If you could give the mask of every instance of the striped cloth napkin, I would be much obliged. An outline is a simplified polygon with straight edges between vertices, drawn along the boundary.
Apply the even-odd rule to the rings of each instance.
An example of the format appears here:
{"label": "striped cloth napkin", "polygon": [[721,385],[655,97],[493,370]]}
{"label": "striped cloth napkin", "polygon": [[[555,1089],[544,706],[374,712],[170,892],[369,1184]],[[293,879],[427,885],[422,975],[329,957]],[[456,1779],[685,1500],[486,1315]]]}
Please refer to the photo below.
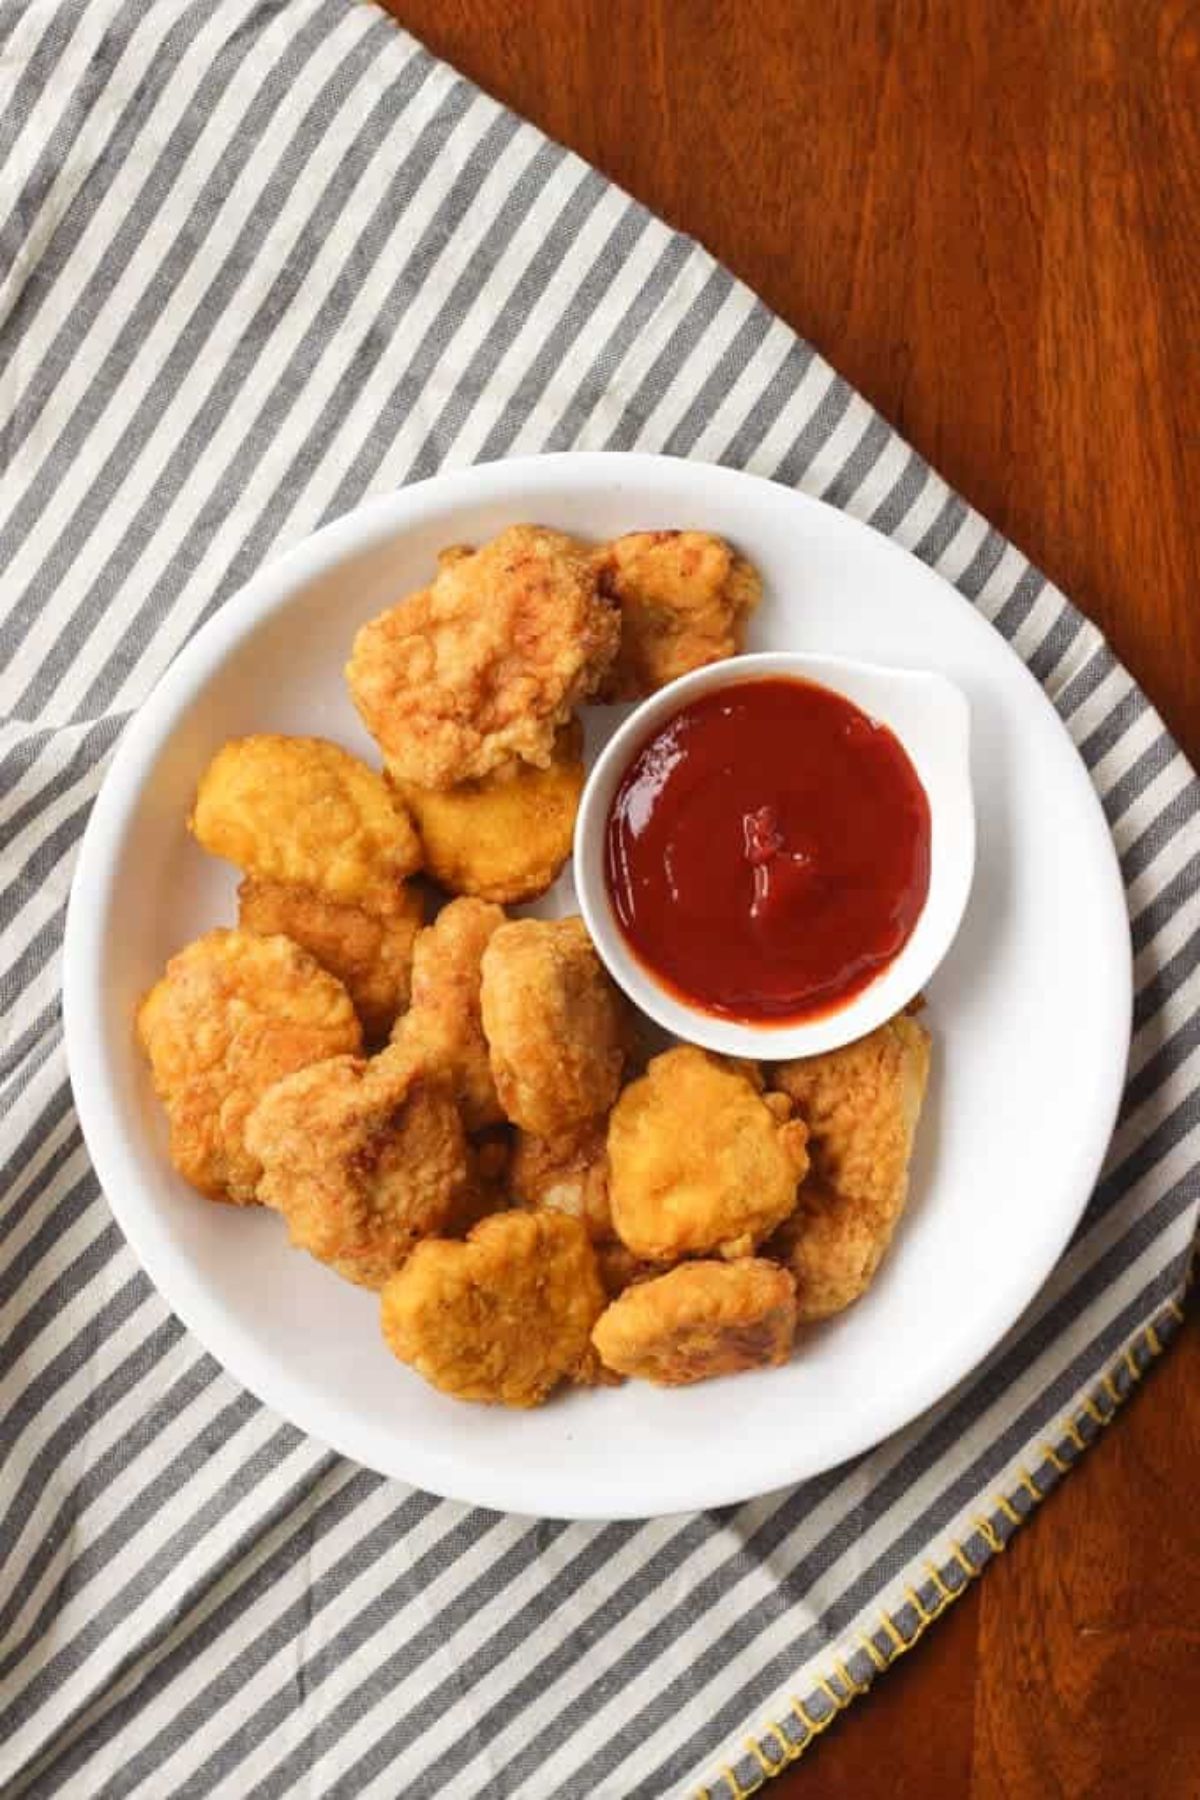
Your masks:
{"label": "striped cloth napkin", "polygon": [[[3,1171],[0,1648],[0,1785],[8,1796],[536,1796],[588,1800],[747,1792],[804,1749],[966,1586],[1089,1444],[1175,1330],[1199,1200],[1200,788],[1145,699],[1086,621],[802,342],[696,245],[438,63],[369,5],[312,0],[0,0],[0,610],[0,814],[3,848],[0,1164]],[[85,1158],[67,1086],[59,1008],[59,946],[75,848],[120,729],[186,639],[271,553],[373,492],[481,458],[579,445],[667,451],[746,467],[845,507],[938,569],[1009,639],[1045,686],[1094,777],[1120,853],[1137,956],[1136,1034],[1120,1128],[1088,1214],[1048,1287],[993,1357],[938,1409],[868,1456],[793,1490],[701,1516],[599,1526],[505,1517],[443,1502],[335,1458],[242,1392],[170,1315],[125,1247]]]}

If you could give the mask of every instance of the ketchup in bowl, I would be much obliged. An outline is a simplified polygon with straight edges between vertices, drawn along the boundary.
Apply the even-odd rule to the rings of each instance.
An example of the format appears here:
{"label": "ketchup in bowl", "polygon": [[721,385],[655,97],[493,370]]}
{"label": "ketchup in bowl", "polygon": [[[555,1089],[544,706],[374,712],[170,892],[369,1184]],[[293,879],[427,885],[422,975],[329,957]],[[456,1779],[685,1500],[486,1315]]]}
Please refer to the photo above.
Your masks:
{"label": "ketchup in bowl", "polygon": [[930,805],[911,761],[895,735],[840,694],[801,679],[776,677],[733,682],[688,702],[643,743],[619,782],[606,823],[605,877],[616,918],[632,952],[658,982],[692,1005],[746,1023],[788,1024],[830,1012],[862,990],[896,957],[913,931],[930,887]]}

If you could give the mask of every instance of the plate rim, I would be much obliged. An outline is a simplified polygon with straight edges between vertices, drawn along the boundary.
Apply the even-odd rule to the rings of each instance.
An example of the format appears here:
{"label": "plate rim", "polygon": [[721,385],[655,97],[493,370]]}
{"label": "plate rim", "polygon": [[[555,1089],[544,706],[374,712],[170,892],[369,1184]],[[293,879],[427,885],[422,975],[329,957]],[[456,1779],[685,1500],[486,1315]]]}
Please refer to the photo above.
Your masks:
{"label": "plate rim", "polygon": [[[163,1300],[208,1353],[250,1393],[312,1439],[365,1466],[455,1501],[518,1514],[587,1520],[655,1517],[737,1503],[793,1484],[869,1451],[921,1418],[974,1372],[1026,1312],[1057,1266],[1091,1197],[1117,1120],[1131,1042],[1134,961],[1118,855],[1097,792],[1073,741],[1039,681],[1003,634],[943,577],[894,540],[819,498],[744,470],[649,452],[565,451],[506,459],[445,471],[389,493],[373,496],[270,559],[178,650],[123,730],[88,819],[72,878],[63,940],[62,1001],[68,1075],[87,1153],[111,1211],[134,1254]],[[804,512],[814,508],[853,536],[869,532],[873,549],[903,564],[907,576],[938,583],[1002,647],[1065,738],[1087,801],[1114,912],[1114,947],[1122,942],[1126,980],[1111,983],[1119,998],[1111,1032],[1096,1146],[1084,1160],[1079,1197],[1063,1209],[1051,1256],[1039,1257],[1015,1299],[995,1309],[972,1339],[972,1351],[891,1410],[820,1461],[776,1455],[769,1470],[739,1477],[721,1458],[698,1459],[660,1488],[653,1504],[613,1504],[613,1492],[590,1502],[582,1495],[546,1514],[532,1508],[520,1474],[495,1459],[485,1471],[453,1461],[415,1436],[394,1438],[399,1458],[382,1460],[378,1446],[361,1441],[369,1428],[334,1415],[334,1408],[241,1341],[201,1281],[157,1238],[145,1209],[126,1198],[126,1180],[142,1185],[104,1102],[115,1086],[104,1047],[102,921],[118,861],[107,853],[125,825],[177,717],[231,649],[285,605],[295,587],[397,535],[435,509],[506,499],[524,483],[562,479],[564,494],[612,477],[618,466],[632,478],[666,464],[727,488],[763,488]]]}

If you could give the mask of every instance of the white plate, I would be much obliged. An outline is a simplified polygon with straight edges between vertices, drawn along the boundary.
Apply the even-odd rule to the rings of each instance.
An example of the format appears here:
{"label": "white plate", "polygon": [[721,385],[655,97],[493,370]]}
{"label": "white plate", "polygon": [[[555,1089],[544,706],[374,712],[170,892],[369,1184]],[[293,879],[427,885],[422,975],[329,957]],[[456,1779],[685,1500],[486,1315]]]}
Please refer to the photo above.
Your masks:
{"label": "white plate", "polygon": [[[300,1427],[359,1462],[448,1496],[508,1510],[558,1516],[642,1516],[730,1502],[808,1477],[868,1448],[934,1403],[993,1347],[1047,1278],[1090,1195],[1115,1118],[1130,1033],[1131,969],[1125,906],[1111,839],[1086,773],[1038,683],[973,608],[914,558],[836,510],[754,477],[676,459],[586,453],[506,462],[447,475],[368,503],[266,568],[185,648],[126,731],[88,826],[74,882],[65,945],[64,996],[71,1075],[89,1151],[118,1221],[166,1301],[238,1380]],[[342,683],[342,662],[357,624],[427,578],[441,545],[481,539],[516,520],[535,520],[590,536],[691,524],[729,535],[762,569],[767,591],[749,647],[804,649],[943,671],[970,701],[979,855],[971,902],[956,942],[928,990],[936,1054],[905,1220],[872,1291],[846,1315],[807,1336],[787,1368],[670,1392],[642,1385],[569,1394],[530,1414],[467,1406],[444,1399],[390,1357],[378,1335],[376,1301],[290,1249],[275,1214],[234,1211],[199,1199],[171,1171],[163,1122],[133,1038],[134,1005],[175,948],[215,923],[233,921],[236,875],[195,848],[183,826],[199,771],[226,737],[261,730],[326,734],[371,755]],[[592,709],[587,722],[592,752],[624,712]],[[568,874],[543,909],[574,909]]]}

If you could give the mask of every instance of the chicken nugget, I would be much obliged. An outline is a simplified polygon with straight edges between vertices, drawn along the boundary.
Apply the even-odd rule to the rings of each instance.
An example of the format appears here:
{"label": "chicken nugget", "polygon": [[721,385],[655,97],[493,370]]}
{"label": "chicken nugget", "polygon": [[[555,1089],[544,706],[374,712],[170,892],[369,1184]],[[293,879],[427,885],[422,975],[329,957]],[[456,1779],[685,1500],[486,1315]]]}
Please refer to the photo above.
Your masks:
{"label": "chicken nugget", "polygon": [[681,1046],[651,1059],[646,1074],[623,1090],[609,1122],[610,1199],[616,1232],[634,1254],[652,1261],[671,1261],[685,1255],[745,1256],[794,1209],[799,1183],[807,1172],[806,1127],[798,1120],[781,1119],[745,1074],[693,1046]]}
{"label": "chicken nugget", "polygon": [[443,560],[432,583],[360,628],[345,672],[354,702],[397,779],[434,789],[484,777],[515,758],[548,769],[556,736],[579,702],[595,690],[615,655],[621,625],[615,605],[601,595],[589,557],[566,535],[532,525],[512,526],[473,553]]}
{"label": "chicken nugget", "polygon": [[449,892],[512,904],[538,897],[551,886],[571,853],[575,818],[585,778],[582,727],[576,719],[558,731],[549,767],[542,769],[514,759],[483,778],[444,789],[425,788],[391,777],[393,785],[415,819],[428,872]]}
{"label": "chicken nugget", "polygon": [[771,1076],[777,1088],[788,1095],[809,1127],[814,1180],[802,1190],[796,1210],[763,1249],[785,1263],[796,1277],[800,1320],[813,1321],[841,1311],[866,1291],[886,1251],[907,1201],[909,1160],[929,1073],[931,1042],[927,1028],[903,1013],[854,1043],[825,1054],[778,1065]]}
{"label": "chicken nugget", "polygon": [[751,1258],[728,1262],[695,1261],[628,1288],[604,1312],[591,1333],[593,1344],[606,1368],[664,1386],[684,1385],[717,1376],[783,1364],[791,1351],[796,1319],[795,1287],[788,1272],[769,1261]]}
{"label": "chicken nugget", "polygon": [[370,1061],[345,1055],[304,1069],[269,1088],[246,1123],[246,1143],[263,1167],[258,1189],[259,1200],[284,1216],[292,1243],[356,1284],[377,1290],[403,1264],[418,1239],[444,1228],[469,1187],[471,1170],[459,1113],[446,1089],[404,1054],[391,1050]]}
{"label": "chicken nugget", "polygon": [[474,1133],[503,1122],[505,1116],[495,1086],[481,1018],[481,961],[491,937],[506,921],[500,906],[474,898],[461,898],[444,907],[433,924],[419,934],[414,948],[411,1006],[397,1022],[392,1039],[418,1057],[427,1068],[445,1077],[458,1101],[468,1130]]}
{"label": "chicken nugget", "polygon": [[761,579],[752,565],[734,552],[724,539],[705,532],[676,530],[632,533],[600,547],[593,555],[602,590],[618,600],[622,616],[620,649],[602,694],[606,700],[642,698],[688,671],[737,654],[743,647],[745,624],[761,599]]}
{"label": "chicken nugget", "polygon": [[285,936],[262,937],[239,931],[214,930],[189,944],[169,961],[163,976],[142,1001],[136,1019],[137,1035],[150,1064],[152,1082],[169,1115],[171,1159],[185,1180],[212,1199],[253,1204],[261,1168],[245,1139],[246,1122],[262,1094],[276,1081],[314,1062],[361,1049],[361,1027],[344,987]]}
{"label": "chicken nugget", "polygon": [[581,917],[551,921],[526,919],[501,925],[490,940],[482,960],[482,1020],[497,1091],[509,1120],[536,1136],[557,1137],[607,1111],[616,1096],[633,1037],[629,1009],[600,962]]}
{"label": "chicken nugget", "polygon": [[583,1222],[594,1242],[602,1242],[614,1236],[608,1190],[607,1121],[602,1115],[556,1138],[542,1138],[518,1131],[511,1169],[511,1184],[514,1197],[527,1206],[564,1213]]}
{"label": "chicken nugget", "polygon": [[541,1403],[562,1380],[592,1378],[590,1333],[606,1302],[588,1235],[579,1221],[550,1213],[507,1212],[483,1219],[462,1243],[434,1240],[421,1243],[383,1290],[381,1320],[385,1338],[398,1359],[412,1366],[433,1386],[460,1399],[527,1407]]}
{"label": "chicken nugget", "polygon": [[255,879],[310,889],[334,901],[361,906],[382,917],[397,909],[403,879],[421,865],[420,845],[410,819],[381,776],[339,746],[323,739],[263,734],[227,742],[202,776],[189,825],[198,842],[211,853],[231,861]]}
{"label": "chicken nugget", "polygon": [[400,887],[396,910],[383,917],[353,903],[333,900],[313,889],[247,877],[238,888],[239,928],[261,935],[282,934],[305,949],[346,987],[370,1042],[384,1039],[409,1000],[415,941],[424,921],[424,901],[418,888],[408,883]]}

